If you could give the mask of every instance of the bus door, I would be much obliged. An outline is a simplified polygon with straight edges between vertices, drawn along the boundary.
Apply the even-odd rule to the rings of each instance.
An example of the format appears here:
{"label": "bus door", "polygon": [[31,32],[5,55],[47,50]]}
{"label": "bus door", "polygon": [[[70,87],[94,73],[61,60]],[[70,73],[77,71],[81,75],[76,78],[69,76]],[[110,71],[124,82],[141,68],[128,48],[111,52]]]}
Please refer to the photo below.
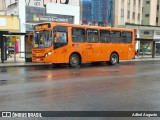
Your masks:
{"label": "bus door", "polygon": [[129,31],[123,31],[122,34],[122,39],[123,47],[123,51],[124,51],[122,56],[123,56],[124,59],[130,59],[134,57],[135,51],[134,43],[132,42],[134,42],[133,39],[133,33]]}
{"label": "bus door", "polygon": [[65,57],[67,53],[67,49],[66,47],[68,43],[68,27],[60,26],[56,26],[53,28],[54,36],[54,43],[53,41],[54,52],[56,59],[56,63],[64,63],[65,61]]}
{"label": "bus door", "polygon": [[97,37],[97,42],[92,43],[91,48],[91,52],[90,50],[91,54],[91,55],[88,57],[92,59],[90,60],[94,62],[95,61],[101,61],[101,47],[99,43],[98,44],[98,39]]}
{"label": "bus door", "polygon": [[93,49],[93,47],[91,43],[86,43],[85,46],[85,48],[83,52],[81,53],[83,53],[83,57],[84,61],[88,62],[92,61],[93,57],[92,59],[93,55],[93,51],[92,53]]}
{"label": "bus door", "polygon": [[111,40],[110,35],[110,31],[108,30],[102,30],[98,31],[100,32],[100,44],[99,48],[100,52],[100,59],[103,61],[105,61],[109,59],[110,57],[111,46],[110,42]]}
{"label": "bus door", "polygon": [[71,51],[78,52],[82,55],[82,61],[86,61],[87,60],[86,53],[85,44],[86,46],[85,38],[86,40],[86,33],[85,28],[72,27],[71,29],[72,35],[71,36],[72,42],[71,47]]}
{"label": "bus door", "polygon": [[100,52],[99,45],[98,30],[94,29],[87,29],[87,42],[85,48],[86,46],[85,53],[84,51],[86,61],[99,61],[99,60],[100,56],[99,58],[100,53],[98,52]]}

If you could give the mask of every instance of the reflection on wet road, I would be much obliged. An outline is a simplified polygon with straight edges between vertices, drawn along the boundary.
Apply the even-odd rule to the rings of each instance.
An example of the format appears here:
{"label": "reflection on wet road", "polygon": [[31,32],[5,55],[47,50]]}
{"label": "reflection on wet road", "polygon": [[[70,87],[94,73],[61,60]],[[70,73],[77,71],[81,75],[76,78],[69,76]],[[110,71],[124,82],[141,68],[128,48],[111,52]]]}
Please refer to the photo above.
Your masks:
{"label": "reflection on wet road", "polygon": [[49,66],[29,67],[4,68],[0,67],[0,110],[7,111],[24,110],[53,111],[66,111],[64,110],[73,111],[89,111],[99,110],[106,111],[121,111],[125,110],[134,111],[145,111],[160,110],[160,79],[160,62],[140,62],[132,63],[134,62],[126,63],[120,63],[119,65],[113,66],[104,65],[94,66],[86,64],[79,68],[68,68],[67,66],[63,66],[59,68],[53,68]]}

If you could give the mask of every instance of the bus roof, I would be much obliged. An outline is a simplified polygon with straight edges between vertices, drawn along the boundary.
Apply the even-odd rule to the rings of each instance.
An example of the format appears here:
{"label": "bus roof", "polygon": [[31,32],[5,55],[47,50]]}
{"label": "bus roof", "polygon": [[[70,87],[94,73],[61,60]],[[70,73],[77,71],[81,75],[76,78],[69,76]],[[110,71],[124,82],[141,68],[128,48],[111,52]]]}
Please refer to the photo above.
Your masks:
{"label": "bus roof", "polygon": [[39,23],[36,25],[45,24],[50,24],[52,27],[56,25],[61,26],[66,26],[73,27],[86,28],[99,29],[100,29],[104,30],[102,29],[107,30],[105,29],[112,30],[116,30],[120,31],[118,30],[125,31],[131,31],[135,29],[122,28],[108,27],[96,26],[82,25],[74,24],[66,23],[62,23],[48,22],[42,22],[44,23]]}

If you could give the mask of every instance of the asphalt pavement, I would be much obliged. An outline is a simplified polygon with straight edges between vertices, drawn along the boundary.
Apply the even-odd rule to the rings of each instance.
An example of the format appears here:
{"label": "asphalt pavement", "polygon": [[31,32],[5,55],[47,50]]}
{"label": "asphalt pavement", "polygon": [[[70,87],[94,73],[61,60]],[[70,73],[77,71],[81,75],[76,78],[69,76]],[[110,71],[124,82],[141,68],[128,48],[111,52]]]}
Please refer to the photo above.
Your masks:
{"label": "asphalt pavement", "polygon": [[[160,110],[160,88],[159,86],[160,82],[159,77],[160,79],[160,66],[159,61],[133,62],[122,62],[118,65],[113,66],[101,65],[82,65],[82,67],[78,68],[71,69],[67,67],[53,68],[49,66],[42,66],[20,67],[14,68],[16,67],[0,67],[0,111],[63,111],[128,111],[156,111]],[[124,117],[116,118],[97,118],[99,117],[91,118],[90,117],[84,118],[80,117],[74,118],[66,117],[62,118],[57,118],[51,117],[50,120],[104,120],[142,120],[147,120],[147,118],[138,117],[130,118],[122,118]],[[27,118],[30,120],[47,120],[50,118]],[[14,120],[26,120],[24,119],[15,117]],[[157,119],[153,117],[153,120],[159,120],[158,116]]]}

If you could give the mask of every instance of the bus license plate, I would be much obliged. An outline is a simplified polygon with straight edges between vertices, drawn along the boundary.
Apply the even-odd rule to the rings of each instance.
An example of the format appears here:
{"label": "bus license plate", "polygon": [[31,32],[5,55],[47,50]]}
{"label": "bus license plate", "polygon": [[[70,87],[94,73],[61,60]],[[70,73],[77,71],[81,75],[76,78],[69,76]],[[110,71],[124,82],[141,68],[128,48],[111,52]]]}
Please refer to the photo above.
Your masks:
{"label": "bus license plate", "polygon": [[36,60],[40,61],[40,58],[36,58]]}

